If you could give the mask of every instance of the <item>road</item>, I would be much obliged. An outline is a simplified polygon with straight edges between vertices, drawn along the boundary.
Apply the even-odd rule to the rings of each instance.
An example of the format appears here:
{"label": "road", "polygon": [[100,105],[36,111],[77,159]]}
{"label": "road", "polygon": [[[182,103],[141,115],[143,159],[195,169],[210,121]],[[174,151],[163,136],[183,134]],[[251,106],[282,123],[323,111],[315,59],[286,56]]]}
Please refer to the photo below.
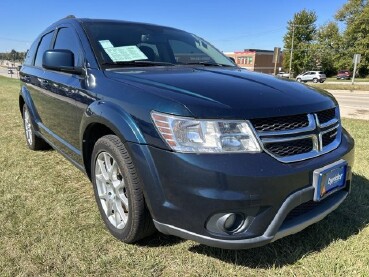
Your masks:
{"label": "road", "polygon": [[341,116],[344,117],[369,120],[369,91],[356,91],[354,92],[338,90],[327,90],[332,93],[339,103],[340,106]]}
{"label": "road", "polygon": [[8,69],[4,67],[0,67],[0,75],[3,76],[7,77],[18,78],[19,75],[18,74],[17,70],[14,69],[13,72],[15,73],[11,75],[12,74],[8,74]]}

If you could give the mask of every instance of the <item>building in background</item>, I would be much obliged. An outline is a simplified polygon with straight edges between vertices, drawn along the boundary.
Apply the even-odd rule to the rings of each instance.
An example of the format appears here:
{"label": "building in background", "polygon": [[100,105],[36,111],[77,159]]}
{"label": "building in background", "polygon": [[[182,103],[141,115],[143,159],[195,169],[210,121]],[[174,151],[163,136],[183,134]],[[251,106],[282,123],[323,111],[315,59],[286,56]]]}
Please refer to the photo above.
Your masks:
{"label": "building in background", "polygon": [[[244,51],[228,52],[223,53],[228,56],[233,58],[238,66],[252,71],[265,73],[270,74],[274,74],[274,68],[275,64],[273,63],[273,59],[274,51],[270,50],[252,49],[245,49]],[[282,60],[283,56],[281,52],[279,60],[277,64],[277,74],[280,70],[278,69],[282,68]]]}

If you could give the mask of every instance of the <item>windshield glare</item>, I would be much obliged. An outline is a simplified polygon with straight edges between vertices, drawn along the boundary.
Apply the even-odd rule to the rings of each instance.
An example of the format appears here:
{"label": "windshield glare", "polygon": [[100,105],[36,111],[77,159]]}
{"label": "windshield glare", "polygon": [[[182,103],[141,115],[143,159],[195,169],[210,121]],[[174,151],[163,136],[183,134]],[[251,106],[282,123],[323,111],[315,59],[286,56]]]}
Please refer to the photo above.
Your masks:
{"label": "windshield glare", "polygon": [[155,63],[190,64],[200,63],[205,64],[220,64],[226,66],[236,66],[230,60],[206,41],[192,34],[178,30],[159,26],[133,23],[105,22],[86,22],[85,29],[94,49],[94,51],[101,65],[114,64],[138,61],[146,61]]}

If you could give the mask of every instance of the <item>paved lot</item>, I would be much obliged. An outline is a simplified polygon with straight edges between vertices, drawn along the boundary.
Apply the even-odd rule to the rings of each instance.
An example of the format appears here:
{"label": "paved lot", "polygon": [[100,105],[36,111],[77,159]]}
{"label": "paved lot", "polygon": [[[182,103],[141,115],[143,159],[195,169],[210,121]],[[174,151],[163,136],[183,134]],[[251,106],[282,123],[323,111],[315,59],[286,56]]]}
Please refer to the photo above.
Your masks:
{"label": "paved lot", "polygon": [[2,76],[14,78],[18,78],[19,75],[18,74],[17,70],[14,69],[13,72],[15,73],[11,75],[12,74],[8,74],[8,69],[3,67],[0,67],[0,75]]}
{"label": "paved lot", "polygon": [[327,90],[333,94],[339,103],[340,106],[341,116],[344,117],[369,120],[369,91],[354,91],[354,92],[339,90]]}

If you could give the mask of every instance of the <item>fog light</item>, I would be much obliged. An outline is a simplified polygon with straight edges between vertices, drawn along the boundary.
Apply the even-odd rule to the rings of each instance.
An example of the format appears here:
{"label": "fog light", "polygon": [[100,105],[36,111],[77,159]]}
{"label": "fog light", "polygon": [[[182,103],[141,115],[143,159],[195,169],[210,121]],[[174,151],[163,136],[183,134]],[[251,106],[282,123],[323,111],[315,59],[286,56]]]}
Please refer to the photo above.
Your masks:
{"label": "fog light", "polygon": [[224,220],[223,228],[228,231],[232,230],[233,228],[234,230],[234,225],[236,221],[236,215],[234,214],[229,214],[225,221]]}
{"label": "fog light", "polygon": [[241,214],[233,213],[229,213],[224,215],[217,220],[217,227],[221,230],[228,233],[233,233],[238,231],[238,229],[240,229],[244,222],[244,218]]}
{"label": "fog light", "polygon": [[250,214],[246,216],[245,214],[240,212],[230,213],[220,213],[214,214],[210,217],[206,223],[206,229],[213,234],[223,235],[221,236],[227,235],[231,236],[239,234],[244,233],[252,223],[255,218],[255,213],[256,215],[259,209],[259,207],[248,210]]}

